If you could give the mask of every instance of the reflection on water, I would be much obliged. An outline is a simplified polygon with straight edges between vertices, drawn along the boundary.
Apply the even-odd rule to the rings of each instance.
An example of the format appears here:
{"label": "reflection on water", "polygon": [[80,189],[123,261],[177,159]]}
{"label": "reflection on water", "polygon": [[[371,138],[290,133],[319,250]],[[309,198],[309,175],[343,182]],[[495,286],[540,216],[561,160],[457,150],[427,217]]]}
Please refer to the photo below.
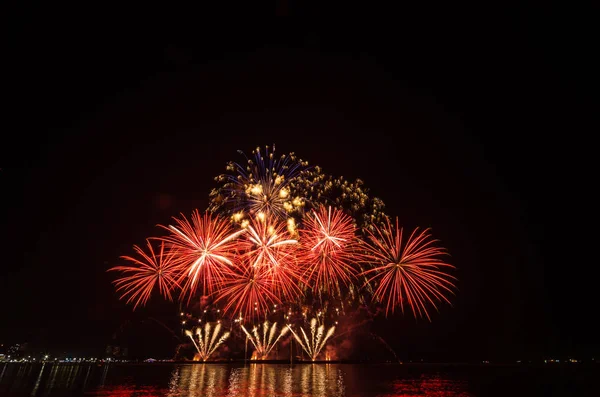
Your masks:
{"label": "reflection on water", "polygon": [[417,379],[405,379],[397,380],[392,383],[393,393],[385,395],[391,397],[411,397],[416,396],[439,397],[470,397],[474,395],[466,391],[468,385],[466,381],[454,380],[447,379],[437,375],[431,375],[427,376],[423,375]]}
{"label": "reflection on water", "polygon": [[209,397],[221,395],[223,390],[225,390],[227,385],[227,366],[221,365],[199,364],[188,365],[175,367],[172,371],[171,379],[169,383],[169,396],[192,395],[200,395]]}
{"label": "reflection on water", "polygon": [[416,396],[439,397],[533,396],[553,395],[566,396],[600,395],[600,387],[598,383],[580,381],[584,379],[597,379],[598,368],[588,368],[581,374],[576,368],[560,369],[546,368],[492,367],[412,367],[403,365],[304,364],[174,364],[170,363],[150,364],[67,364],[0,363],[0,396],[78,396],[83,395],[106,396],[166,396],[247,397],[280,396],[285,397],[318,396],[351,397],[357,396],[400,397]]}
{"label": "reflection on water", "polygon": [[11,363],[3,365],[0,370],[0,395],[28,395],[32,396],[71,395],[139,396],[144,395],[229,397],[296,396],[344,396],[344,375],[339,365],[327,364],[286,365],[266,364],[230,365],[226,364],[146,365],[55,364],[45,363],[40,365]]}
{"label": "reflection on water", "polygon": [[332,368],[331,364],[314,364],[299,366],[264,364],[252,364],[245,366],[233,367],[226,365],[202,364],[195,364],[177,367],[173,370],[171,379],[169,383],[169,396],[196,395],[211,397],[224,396],[234,397],[291,396],[305,395],[310,396],[344,396],[343,374],[339,368]]}

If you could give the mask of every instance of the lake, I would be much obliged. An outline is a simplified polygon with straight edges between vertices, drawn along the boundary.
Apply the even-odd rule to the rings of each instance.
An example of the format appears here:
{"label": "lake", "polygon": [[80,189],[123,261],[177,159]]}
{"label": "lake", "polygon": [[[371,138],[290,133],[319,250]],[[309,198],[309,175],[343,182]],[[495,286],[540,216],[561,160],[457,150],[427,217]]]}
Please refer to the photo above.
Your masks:
{"label": "lake", "polygon": [[164,363],[131,364],[7,363],[0,363],[0,396],[198,396],[217,397],[222,396],[239,397],[285,396],[289,397],[310,396],[373,396],[388,397],[397,396],[474,397],[501,396],[505,397],[534,396],[600,396],[600,364],[503,365],[397,364],[248,364],[215,364],[186,364]]}

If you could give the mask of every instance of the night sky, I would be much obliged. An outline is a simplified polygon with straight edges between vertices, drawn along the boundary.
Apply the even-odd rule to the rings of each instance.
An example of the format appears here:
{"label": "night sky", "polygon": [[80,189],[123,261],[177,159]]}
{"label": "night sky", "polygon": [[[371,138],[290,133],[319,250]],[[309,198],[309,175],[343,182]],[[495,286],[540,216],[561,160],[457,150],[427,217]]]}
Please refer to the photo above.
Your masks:
{"label": "night sky", "polygon": [[[132,246],[160,233],[157,224],[168,224],[172,217],[207,208],[208,195],[228,160],[244,161],[237,149],[249,154],[256,146],[275,145],[278,154],[291,152],[334,175],[362,181],[404,228],[427,227],[449,252],[459,280],[457,295],[428,321],[399,316],[375,324],[375,329],[403,358],[440,360],[521,359],[599,356],[595,268],[597,264],[593,205],[593,136],[600,130],[588,121],[598,102],[592,99],[592,81],[580,86],[579,79],[594,68],[589,40],[592,27],[555,8],[400,8],[391,10],[320,6],[300,2],[275,2],[258,9],[235,9],[247,17],[237,20],[227,7],[195,11],[151,9],[140,10],[31,8],[15,11],[4,60],[7,64],[0,171],[0,246],[2,269],[0,280],[0,344],[24,343],[67,352],[101,351],[121,328],[152,339],[154,349],[168,355],[174,341],[147,318],[176,323],[177,305],[157,299],[135,313],[116,297],[107,268],[122,263],[119,256],[133,254]],[[224,23],[214,24],[213,13],[227,16]]]}

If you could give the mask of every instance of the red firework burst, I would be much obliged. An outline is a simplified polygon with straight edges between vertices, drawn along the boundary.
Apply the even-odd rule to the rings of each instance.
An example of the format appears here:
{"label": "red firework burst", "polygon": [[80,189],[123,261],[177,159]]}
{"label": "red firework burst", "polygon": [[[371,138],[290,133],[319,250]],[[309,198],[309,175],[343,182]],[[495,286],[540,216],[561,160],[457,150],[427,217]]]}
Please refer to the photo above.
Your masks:
{"label": "red firework burst", "polygon": [[160,251],[156,254],[150,240],[147,239],[148,254],[138,246],[134,246],[134,249],[142,260],[129,256],[120,257],[134,263],[136,266],[118,266],[108,269],[108,271],[121,271],[124,276],[112,282],[116,285],[116,291],[121,293],[120,299],[127,299],[127,303],[135,302],[133,310],[139,305],[144,306],[150,297],[156,285],[161,295],[172,301],[171,290],[179,286],[177,280],[178,270],[172,254],[165,252],[164,242],[160,246]]}
{"label": "red firework burst", "polygon": [[271,309],[273,305],[280,304],[281,300],[277,293],[277,284],[268,268],[264,267],[255,267],[240,263],[238,263],[228,269],[227,276],[219,286],[219,289],[216,295],[215,303],[224,302],[225,305],[223,309],[224,313],[228,313],[234,316],[241,316],[247,319],[257,319],[265,316]]}
{"label": "red firework burst", "polygon": [[345,287],[354,280],[358,272],[357,263],[357,249],[360,244],[352,218],[340,210],[329,207],[320,206],[317,211],[313,211],[305,218],[303,227],[300,232],[302,248],[303,248],[302,259],[305,269],[303,278],[310,279],[314,290],[319,290],[331,293],[336,292],[340,294],[340,284]]}
{"label": "red firework burst", "polygon": [[436,301],[444,301],[450,304],[444,293],[453,293],[455,277],[442,270],[455,267],[441,260],[439,256],[446,254],[446,250],[433,245],[438,240],[432,240],[428,229],[420,232],[416,228],[405,243],[403,240],[403,229],[398,227],[398,217],[394,227],[388,219],[382,228],[376,228],[374,233],[369,232],[370,243],[366,247],[376,264],[375,267],[361,273],[368,276],[367,284],[377,280],[378,284],[373,294],[374,299],[386,304],[386,315],[399,306],[404,314],[404,306],[407,302],[413,314],[420,317],[426,316],[431,322],[426,306],[431,305],[437,310]]}
{"label": "red firework burst", "polygon": [[195,293],[199,285],[201,285],[203,294],[210,294],[214,291],[216,286],[224,280],[224,275],[228,267],[233,266],[237,253],[237,237],[245,232],[245,230],[234,231],[232,224],[229,220],[218,216],[211,216],[208,212],[202,215],[196,210],[192,213],[191,222],[182,215],[182,219],[174,218],[178,225],[161,226],[169,231],[171,235],[159,238],[170,244],[170,248],[176,252],[176,262],[181,272],[181,278],[179,282],[183,285],[182,294],[188,296],[188,301]]}

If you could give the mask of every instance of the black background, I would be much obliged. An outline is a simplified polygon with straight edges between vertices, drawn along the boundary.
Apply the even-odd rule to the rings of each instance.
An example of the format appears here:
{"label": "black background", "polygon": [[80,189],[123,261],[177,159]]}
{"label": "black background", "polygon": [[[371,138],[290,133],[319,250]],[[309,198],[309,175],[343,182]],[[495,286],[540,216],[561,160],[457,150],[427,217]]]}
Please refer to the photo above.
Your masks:
{"label": "black background", "polygon": [[5,59],[4,121],[2,139],[1,208],[0,342],[7,345],[18,342],[73,353],[102,350],[125,326],[137,329],[150,354],[171,354],[173,340],[146,320],[151,317],[171,324],[178,306],[157,299],[135,313],[116,298],[107,269],[115,264],[175,215],[205,208],[213,180],[229,160],[243,160],[237,152],[274,144],[280,154],[292,151],[331,174],[363,179],[373,195],[380,197],[405,228],[429,227],[451,254],[459,279],[457,296],[429,322],[400,316],[376,323],[376,331],[404,358],[440,360],[519,359],[561,356],[589,358],[599,354],[595,324],[597,314],[594,192],[594,137],[598,130],[590,119],[597,111],[593,81],[595,27],[591,22],[597,9],[566,10],[547,6],[441,6],[428,3],[418,7],[387,7],[361,4],[278,1],[259,6],[225,4],[198,9],[38,6],[12,10]]}

